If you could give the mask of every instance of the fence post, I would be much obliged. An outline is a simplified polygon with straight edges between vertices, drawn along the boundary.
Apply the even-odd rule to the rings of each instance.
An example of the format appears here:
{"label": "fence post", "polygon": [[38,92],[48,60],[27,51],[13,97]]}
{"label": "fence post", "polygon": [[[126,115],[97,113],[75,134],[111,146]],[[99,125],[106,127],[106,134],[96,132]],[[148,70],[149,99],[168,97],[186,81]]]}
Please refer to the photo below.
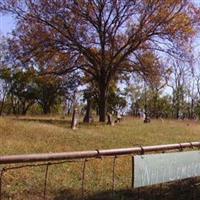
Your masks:
{"label": "fence post", "polygon": [[45,174],[44,187],[44,198],[43,196],[44,200],[46,200],[46,195],[47,183],[48,175],[49,165],[51,164],[47,163],[45,170]]}
{"label": "fence post", "polygon": [[134,187],[134,156],[132,156],[132,181],[131,186],[133,190]]}
{"label": "fence post", "polygon": [[81,192],[82,197],[81,195],[82,200],[84,200],[84,191],[85,177],[85,172],[87,159],[86,158],[83,162],[82,175],[82,188],[81,186],[82,194]]}
{"label": "fence post", "polygon": [[2,186],[3,182],[2,184],[3,178],[3,177],[5,170],[3,167],[1,170],[0,168],[0,200],[2,200]]}
{"label": "fence post", "polygon": [[112,198],[114,196],[115,184],[115,169],[116,161],[117,157],[115,155],[113,159],[113,163],[112,176]]}

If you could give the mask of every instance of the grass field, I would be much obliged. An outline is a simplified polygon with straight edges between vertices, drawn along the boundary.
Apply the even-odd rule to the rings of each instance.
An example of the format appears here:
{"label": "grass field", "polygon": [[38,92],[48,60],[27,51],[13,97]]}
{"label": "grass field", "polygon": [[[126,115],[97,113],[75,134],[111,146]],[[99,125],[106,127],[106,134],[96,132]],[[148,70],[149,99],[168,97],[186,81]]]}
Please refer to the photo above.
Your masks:
{"label": "grass field", "polygon": [[[113,127],[101,124],[95,123],[91,125],[80,124],[78,129],[73,132],[70,128],[70,121],[57,118],[30,118],[0,118],[0,155],[21,154],[49,152],[57,152],[83,150],[105,149],[129,147],[141,145],[163,144],[199,141],[200,137],[200,122],[164,120],[162,123],[160,120],[154,120],[149,124],[145,124],[139,119],[128,118]],[[3,179],[3,193],[5,199],[41,199],[43,191],[45,167],[35,167],[33,168],[25,168],[6,172]],[[81,191],[81,181],[83,162],[70,163],[49,167],[49,174],[47,192],[48,199],[60,200],[69,199],[80,199]],[[113,158],[106,158],[88,161],[86,165],[85,188],[86,195],[91,195],[93,200],[98,197],[94,192],[101,194],[112,189],[112,168]],[[127,157],[117,158],[116,163],[115,188],[118,191],[129,189],[131,182],[131,157]],[[116,199],[129,199],[119,195]]]}

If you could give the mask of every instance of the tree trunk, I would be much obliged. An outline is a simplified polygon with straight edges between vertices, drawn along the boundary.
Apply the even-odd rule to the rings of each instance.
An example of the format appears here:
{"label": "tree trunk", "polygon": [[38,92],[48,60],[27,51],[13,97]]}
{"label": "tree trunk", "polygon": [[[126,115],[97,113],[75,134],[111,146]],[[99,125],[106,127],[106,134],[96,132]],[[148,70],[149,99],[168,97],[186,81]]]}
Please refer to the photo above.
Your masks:
{"label": "tree trunk", "polygon": [[84,117],[84,118],[83,122],[86,123],[90,123],[91,111],[91,100],[89,96],[87,99],[86,113]]}
{"label": "tree trunk", "polygon": [[102,84],[100,87],[99,103],[99,122],[106,122],[107,104],[107,97],[108,99],[107,95],[107,91],[106,87]]}
{"label": "tree trunk", "polygon": [[190,114],[190,119],[194,119],[195,118],[194,115],[195,117],[194,112],[194,99],[192,98],[191,102],[191,106],[190,111],[191,109]]}
{"label": "tree trunk", "polygon": [[50,106],[45,104],[45,105],[42,106],[43,110],[43,112],[46,116],[46,114],[50,114],[51,113],[51,109]]}
{"label": "tree trunk", "polygon": [[2,115],[4,106],[5,100],[6,95],[4,95],[1,103],[0,112],[0,117]]}
{"label": "tree trunk", "polygon": [[153,117],[157,119],[158,119],[158,114],[157,103],[158,97],[157,90],[155,95],[154,93],[154,97],[153,100],[154,98],[153,105]]}
{"label": "tree trunk", "polygon": [[20,114],[22,115],[26,115],[26,103],[24,102],[23,101],[21,107],[20,105],[21,109]]}
{"label": "tree trunk", "polygon": [[22,114],[22,115],[26,115],[28,110],[29,110],[29,109],[34,103],[35,102],[31,102],[27,104],[25,103],[23,107]]}
{"label": "tree trunk", "polygon": [[179,103],[177,103],[176,106],[176,119],[179,119],[179,115],[180,109]]}
{"label": "tree trunk", "polygon": [[23,109],[21,115],[25,116],[27,113],[27,109]]}

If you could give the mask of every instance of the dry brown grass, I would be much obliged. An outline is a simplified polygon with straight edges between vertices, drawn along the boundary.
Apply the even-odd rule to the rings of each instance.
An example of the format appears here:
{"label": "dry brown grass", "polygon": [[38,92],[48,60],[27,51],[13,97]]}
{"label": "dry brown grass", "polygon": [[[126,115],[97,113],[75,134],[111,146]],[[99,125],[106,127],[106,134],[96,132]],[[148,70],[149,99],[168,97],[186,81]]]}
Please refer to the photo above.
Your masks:
{"label": "dry brown grass", "polygon": [[141,120],[128,118],[121,123],[113,127],[105,125],[99,125],[98,123],[91,125],[87,125],[81,124],[77,130],[73,131],[70,128],[69,120],[45,118],[34,118],[34,120],[30,118],[26,119],[18,119],[0,118],[0,143],[1,147],[0,151],[0,155],[9,154],[36,153],[47,152],[59,152],[64,151],[85,150],[128,147],[139,145],[164,144],[169,143],[196,141],[200,140],[200,123],[187,121],[179,121],[165,120],[164,123],[156,120],[149,124],[144,124]]}
{"label": "dry brown grass", "polygon": [[[145,145],[160,144],[199,141],[200,137],[200,125],[198,122],[165,120],[163,124],[160,120],[154,120],[149,124],[144,124],[141,120],[129,118],[113,127],[96,123],[92,125],[87,125],[81,124],[77,130],[71,131],[69,120],[65,120],[57,118],[35,118],[30,117],[28,118],[20,118],[16,119],[10,118],[0,118],[0,155],[19,154],[49,152],[56,152],[67,151],[100,149],[130,147],[140,145]],[[7,172],[3,180],[3,189],[6,199],[41,199],[43,188],[45,167],[38,167],[34,168],[26,168],[15,171]],[[57,166],[50,166],[48,184],[48,193],[49,199],[59,200],[70,199],[79,199],[81,186],[81,175],[82,163],[76,163],[64,164]],[[86,187],[85,189],[87,194],[93,194],[93,191],[101,193],[111,190],[112,186],[112,158],[106,158],[87,162],[86,173]],[[131,156],[116,159],[116,175],[115,180],[116,186],[116,190],[122,190],[130,188],[131,182]],[[124,196],[117,199],[126,199]]]}

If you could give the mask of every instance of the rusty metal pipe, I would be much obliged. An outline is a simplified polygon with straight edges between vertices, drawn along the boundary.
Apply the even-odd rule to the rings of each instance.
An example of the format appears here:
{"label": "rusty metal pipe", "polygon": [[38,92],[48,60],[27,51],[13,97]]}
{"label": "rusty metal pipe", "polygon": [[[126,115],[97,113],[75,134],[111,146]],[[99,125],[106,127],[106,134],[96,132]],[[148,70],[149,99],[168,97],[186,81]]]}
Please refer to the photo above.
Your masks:
{"label": "rusty metal pipe", "polygon": [[33,154],[19,155],[12,155],[0,156],[0,164],[8,164],[21,163],[40,162],[51,161],[66,160],[83,159],[101,157],[112,156],[116,156],[134,154],[138,154],[154,152],[163,151],[175,150],[179,150],[185,148],[190,148],[196,147],[200,148],[200,142],[192,142],[188,143],[175,144],[159,145],[154,146],[134,147],[130,148],[112,149],[102,150],[82,151],[72,152],[52,153]]}

